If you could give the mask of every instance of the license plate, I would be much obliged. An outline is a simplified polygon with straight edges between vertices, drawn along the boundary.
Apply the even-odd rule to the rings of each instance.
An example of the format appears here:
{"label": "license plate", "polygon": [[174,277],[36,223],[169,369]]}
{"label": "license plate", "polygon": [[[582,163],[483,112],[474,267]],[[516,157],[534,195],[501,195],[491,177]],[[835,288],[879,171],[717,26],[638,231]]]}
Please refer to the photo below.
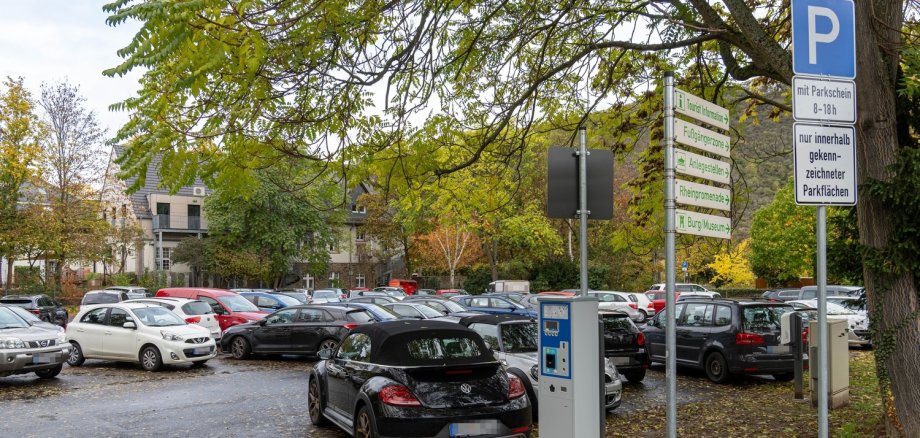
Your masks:
{"label": "license plate", "polygon": [[193,353],[197,355],[201,355],[210,353],[210,348],[206,347],[201,347],[193,349]]}
{"label": "license plate", "polygon": [[457,438],[484,435],[495,434],[499,433],[499,425],[497,420],[481,420],[476,422],[452,423],[449,426],[450,436],[453,438]]}
{"label": "license plate", "polygon": [[53,362],[55,358],[55,354],[49,353],[40,353],[32,355],[32,360],[33,364],[38,364],[49,363]]}
{"label": "license plate", "polygon": [[767,351],[768,353],[779,354],[786,354],[791,353],[791,347],[789,346],[767,346]]}
{"label": "license plate", "polygon": [[631,360],[627,357],[611,357],[610,360],[612,364],[617,366],[628,365],[630,361]]}

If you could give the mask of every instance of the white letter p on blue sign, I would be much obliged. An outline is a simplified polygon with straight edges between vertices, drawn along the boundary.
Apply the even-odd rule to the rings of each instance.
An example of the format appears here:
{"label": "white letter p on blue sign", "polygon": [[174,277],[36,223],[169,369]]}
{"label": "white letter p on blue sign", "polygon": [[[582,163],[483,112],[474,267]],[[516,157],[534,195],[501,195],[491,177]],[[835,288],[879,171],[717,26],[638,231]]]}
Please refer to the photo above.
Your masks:
{"label": "white letter p on blue sign", "polygon": [[855,79],[855,12],[853,0],[792,0],[793,69],[795,74],[837,77]]}

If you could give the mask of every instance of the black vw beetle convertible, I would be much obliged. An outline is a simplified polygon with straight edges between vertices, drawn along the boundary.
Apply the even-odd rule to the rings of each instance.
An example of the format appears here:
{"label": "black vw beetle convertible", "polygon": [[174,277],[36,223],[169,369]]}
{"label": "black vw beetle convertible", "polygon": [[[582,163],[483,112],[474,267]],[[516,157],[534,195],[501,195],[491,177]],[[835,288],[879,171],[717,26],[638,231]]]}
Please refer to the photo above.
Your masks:
{"label": "black vw beetle convertible", "polygon": [[429,320],[397,320],[359,326],[347,335],[336,349],[320,351],[321,359],[310,373],[308,383],[308,404],[311,421],[318,426],[331,422],[360,438],[381,437],[529,437],[532,428],[531,409],[523,382],[517,377],[507,373],[477,333],[454,323]]}

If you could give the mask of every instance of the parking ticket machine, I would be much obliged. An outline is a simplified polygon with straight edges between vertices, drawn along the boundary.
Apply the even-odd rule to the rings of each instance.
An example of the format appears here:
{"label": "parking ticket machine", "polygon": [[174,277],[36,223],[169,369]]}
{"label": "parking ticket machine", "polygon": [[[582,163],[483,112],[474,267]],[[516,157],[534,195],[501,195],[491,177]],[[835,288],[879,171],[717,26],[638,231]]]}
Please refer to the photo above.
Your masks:
{"label": "parking ticket machine", "polygon": [[602,379],[602,364],[598,318],[598,300],[592,297],[540,297],[539,302],[539,367],[540,371],[538,399],[541,437],[557,438],[580,437],[590,438],[602,436],[604,383]]}

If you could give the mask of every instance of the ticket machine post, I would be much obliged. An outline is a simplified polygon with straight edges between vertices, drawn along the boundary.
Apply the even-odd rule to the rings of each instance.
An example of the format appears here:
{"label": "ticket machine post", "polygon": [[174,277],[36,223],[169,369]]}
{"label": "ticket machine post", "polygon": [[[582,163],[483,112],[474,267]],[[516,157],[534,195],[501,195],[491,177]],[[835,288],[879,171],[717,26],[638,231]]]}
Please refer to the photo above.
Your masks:
{"label": "ticket machine post", "polygon": [[539,357],[540,376],[539,381],[539,401],[540,435],[548,438],[577,437],[591,438],[603,436],[604,416],[602,418],[604,385],[598,322],[598,300],[592,297],[540,297],[539,302],[539,322],[540,334]]}

